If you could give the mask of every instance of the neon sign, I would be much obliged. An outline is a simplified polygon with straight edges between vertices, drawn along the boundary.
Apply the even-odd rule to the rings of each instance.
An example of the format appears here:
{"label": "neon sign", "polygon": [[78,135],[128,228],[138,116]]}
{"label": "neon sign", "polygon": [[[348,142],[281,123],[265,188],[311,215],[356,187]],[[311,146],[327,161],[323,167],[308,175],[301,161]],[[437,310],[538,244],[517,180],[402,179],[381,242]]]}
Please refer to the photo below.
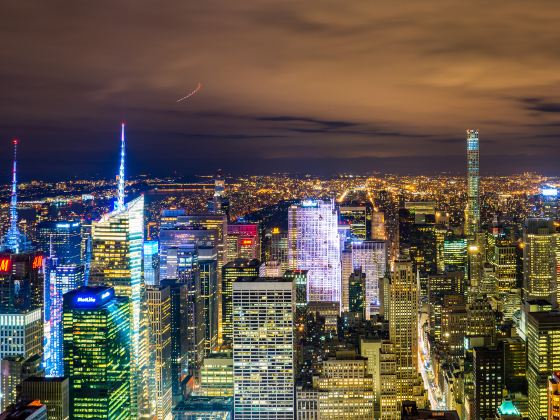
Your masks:
{"label": "neon sign", "polygon": [[95,297],[87,296],[89,297],[79,297],[77,298],[77,302],[82,303],[96,303],[96,301]]}
{"label": "neon sign", "polygon": [[38,269],[42,267],[43,260],[43,256],[42,255],[38,255],[34,257],[32,264],[32,268],[34,269]]}
{"label": "neon sign", "polygon": [[253,244],[253,240],[251,239],[244,239],[241,241],[241,245],[246,246],[252,245]]}
{"label": "neon sign", "polygon": [[11,271],[11,262],[10,258],[3,258],[1,259],[0,260],[0,273],[7,273]]}

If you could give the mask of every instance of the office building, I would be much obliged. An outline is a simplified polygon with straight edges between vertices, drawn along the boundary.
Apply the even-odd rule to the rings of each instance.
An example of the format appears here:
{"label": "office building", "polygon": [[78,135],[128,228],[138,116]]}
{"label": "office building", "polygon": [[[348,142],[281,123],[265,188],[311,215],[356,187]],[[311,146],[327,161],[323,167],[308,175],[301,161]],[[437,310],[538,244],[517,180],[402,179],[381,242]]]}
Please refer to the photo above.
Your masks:
{"label": "office building", "polygon": [[473,353],[474,404],[474,418],[479,419],[493,418],[503,399],[504,375],[503,352],[499,348],[481,347],[475,347]]}
{"label": "office building", "polygon": [[89,284],[93,286],[104,285],[113,287],[117,296],[124,296],[130,298],[131,326],[131,366],[132,378],[131,382],[132,408],[132,414],[149,412],[149,401],[147,381],[148,376],[145,371],[147,367],[149,349],[147,324],[143,308],[144,285],[142,279],[142,264],[144,221],[144,197],[141,196],[116,208],[113,212],[103,215],[101,219],[92,225],[92,257]]}
{"label": "office building", "polygon": [[172,401],[171,341],[171,288],[168,286],[147,286],[146,291],[146,298],[148,313],[150,337],[150,367],[149,371],[150,379],[149,383],[152,390],[152,406],[158,419],[167,419],[171,417]]}
{"label": "office building", "polygon": [[70,420],[69,387],[69,379],[64,377],[52,378],[30,377],[23,381],[21,385],[21,400],[38,400],[47,407],[47,420]]}
{"label": "office building", "polygon": [[259,264],[258,260],[237,259],[226,264],[222,267],[221,308],[221,312],[222,316],[220,321],[219,334],[219,344],[231,345],[233,336],[233,284],[237,281],[245,277],[252,278],[258,278]]}
{"label": "office building", "polygon": [[288,263],[288,232],[277,227],[274,227],[265,234],[264,243],[264,257],[266,262],[270,262],[274,261],[278,263],[283,271],[287,270],[289,268]]}
{"label": "office building", "polygon": [[339,209],[340,219],[340,224],[349,226],[350,230],[350,235],[353,240],[360,240],[364,241],[370,238],[371,234],[370,218],[371,208],[365,205],[356,205],[348,204],[346,205],[340,205]]}
{"label": "office building", "polygon": [[46,406],[37,400],[33,401],[22,401],[9,407],[9,408],[0,414],[0,420],[46,420],[48,419]]}
{"label": "office building", "polygon": [[478,130],[469,129],[467,132],[467,204],[465,212],[465,234],[471,236],[480,230],[480,198],[479,175],[479,137]]}
{"label": "office building", "polygon": [[217,397],[191,396],[190,397],[176,405],[173,410],[173,420],[229,420],[233,419],[233,397]]}
{"label": "office building", "polygon": [[350,275],[349,280],[349,311],[361,314],[364,314],[364,308],[366,301],[365,296],[365,292],[366,274],[361,271],[361,269],[357,269]]}
{"label": "office building", "polygon": [[226,261],[229,262],[239,258],[250,259],[261,259],[261,251],[260,228],[258,223],[237,223],[233,224],[228,224],[227,228],[226,245]]}
{"label": "office building", "polygon": [[380,306],[379,285],[380,279],[384,277],[387,269],[387,250],[385,241],[355,241],[351,242],[352,262],[353,270],[361,270],[365,275],[365,303],[364,307],[366,320],[373,314],[378,314],[380,311]]}
{"label": "office building", "polygon": [[394,351],[396,355],[396,371],[397,397],[400,402],[410,398],[412,394],[412,385],[417,378],[418,360],[418,292],[416,278],[412,269],[412,262],[408,260],[397,260],[394,264],[390,288],[390,304],[389,335],[394,347]]}
{"label": "office building", "polygon": [[146,285],[155,285],[159,284],[159,242],[154,240],[150,241],[145,241],[143,247],[144,275],[144,281]]}
{"label": "office building", "polygon": [[314,378],[314,389],[318,390],[317,397],[318,401],[317,406],[318,418],[325,419],[372,419],[374,414],[374,390],[373,377],[368,371],[368,363],[366,359],[345,357],[341,354],[336,357],[323,361],[320,375]]}
{"label": "office building", "polygon": [[197,391],[197,395],[209,397],[233,397],[234,387],[233,364],[233,356],[231,352],[226,353],[212,353],[205,357],[201,368],[200,377],[200,386]]}
{"label": "office building", "polygon": [[131,419],[131,353],[130,349],[132,345],[130,299],[123,296],[116,296],[113,288],[100,286],[98,287],[82,287],[64,295],[63,329],[64,333],[64,356],[65,372],[70,380],[70,417],[75,419],[79,418],[114,419]]}
{"label": "office building", "polygon": [[290,268],[308,270],[308,300],[313,301],[320,301],[341,302],[341,281],[340,244],[338,232],[338,214],[333,201],[309,200],[304,200],[300,203],[291,206],[288,211],[288,253]]}
{"label": "office building", "polygon": [[556,312],[531,312],[527,314],[527,371],[529,414],[531,420],[535,419],[546,418],[548,414],[548,398],[547,393],[548,379],[552,372],[560,371],[560,313]]}
{"label": "office building", "polygon": [[557,292],[556,261],[554,227],[551,219],[534,218],[530,218],[526,220],[523,232],[523,240],[524,296],[525,300],[538,299],[543,299],[549,301],[555,308],[557,305]]}
{"label": "office building", "polygon": [[6,357],[1,360],[0,365],[0,389],[1,393],[0,400],[0,409],[4,410],[19,400],[21,384],[25,379],[34,376],[43,376],[44,372],[41,366],[41,356],[37,353],[28,358],[20,357]]}
{"label": "office building", "polygon": [[175,279],[163,279],[160,285],[163,287],[169,287],[170,291],[171,337],[171,382],[173,407],[183,399],[182,386],[183,381],[187,376],[189,371],[188,364],[188,348],[189,344],[188,335],[188,308],[187,285]]}
{"label": "office building", "polygon": [[68,292],[84,285],[85,281],[84,265],[80,264],[58,264],[57,259],[48,258],[46,264],[46,274],[48,281],[48,289],[45,290],[49,297],[45,312],[45,353],[44,355],[46,376],[51,377],[57,377],[64,376],[63,352],[62,345],[63,340],[62,327],[63,295]]}
{"label": "office building", "polygon": [[560,419],[560,372],[556,371],[557,372],[553,372],[548,381],[548,419],[555,420]]}
{"label": "office building", "polygon": [[294,382],[293,321],[295,302],[295,295],[292,280],[281,278],[274,279],[266,278],[258,279],[242,278],[233,283],[233,356],[234,378],[234,415],[237,420],[274,418],[279,419],[294,419]]}
{"label": "office building", "polygon": [[0,253],[0,311],[5,312],[10,312],[27,311],[36,308],[43,308],[44,300],[44,276],[43,266],[44,258],[42,253],[38,252],[30,252],[26,253]]}

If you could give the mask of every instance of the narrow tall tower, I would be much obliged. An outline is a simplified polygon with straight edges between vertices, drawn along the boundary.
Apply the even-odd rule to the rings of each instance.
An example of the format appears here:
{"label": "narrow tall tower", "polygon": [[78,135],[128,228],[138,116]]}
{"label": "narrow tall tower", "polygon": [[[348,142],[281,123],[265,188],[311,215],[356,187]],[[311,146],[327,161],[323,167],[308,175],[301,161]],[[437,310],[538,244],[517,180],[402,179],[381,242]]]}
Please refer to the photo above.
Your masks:
{"label": "narrow tall tower", "polygon": [[27,242],[25,238],[19,230],[17,225],[18,221],[17,204],[17,146],[19,142],[17,139],[13,139],[14,150],[14,154],[12,174],[12,185],[10,207],[10,225],[6,234],[3,240],[3,244],[2,248],[13,253],[18,253],[24,251],[27,246]]}
{"label": "narrow tall tower", "polygon": [[465,213],[465,232],[469,237],[480,230],[480,201],[479,178],[479,139],[478,130],[469,129],[466,131],[467,137],[467,178],[468,182],[467,195],[467,207]]}
{"label": "narrow tall tower", "polygon": [[118,194],[116,206],[116,210],[124,210],[125,186],[125,125],[124,121],[121,125],[121,143],[120,164],[118,178]]}

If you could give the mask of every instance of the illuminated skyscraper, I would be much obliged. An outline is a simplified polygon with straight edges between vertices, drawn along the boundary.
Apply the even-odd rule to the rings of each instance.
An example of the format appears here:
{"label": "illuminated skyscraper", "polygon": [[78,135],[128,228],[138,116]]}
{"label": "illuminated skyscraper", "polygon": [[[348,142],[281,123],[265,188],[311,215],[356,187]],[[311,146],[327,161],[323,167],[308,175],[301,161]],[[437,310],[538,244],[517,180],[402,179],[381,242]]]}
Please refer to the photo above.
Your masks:
{"label": "illuminated skyscraper", "polygon": [[392,275],[390,289],[390,307],[389,330],[390,339],[393,343],[396,357],[397,398],[401,402],[412,397],[412,387],[417,378],[418,360],[418,294],[416,278],[412,269],[412,262],[408,260],[396,260]]}
{"label": "illuminated skyscraper", "polygon": [[44,359],[45,373],[47,377],[57,377],[64,376],[63,353],[62,342],[63,344],[62,323],[63,295],[68,292],[84,285],[84,266],[75,264],[63,265],[56,265],[56,260],[48,260],[46,265],[49,278],[49,287],[47,291],[49,294],[49,310],[45,312],[45,334],[46,338]]}
{"label": "illuminated skyscraper", "polygon": [[290,268],[308,270],[308,301],[341,302],[341,278],[340,245],[338,230],[338,217],[336,208],[333,201],[305,200],[298,204],[290,207],[288,213],[288,254]]}
{"label": "illuminated skyscraper", "polygon": [[537,218],[531,218],[526,220],[523,233],[524,243],[523,253],[524,263],[524,296],[525,300],[536,299],[545,299],[555,307],[557,306],[557,289],[556,266],[555,239],[553,222],[549,219]]}
{"label": "illuminated skyscraper", "polygon": [[553,373],[549,379],[548,386],[548,419],[556,420],[560,418],[560,371],[558,371]]}
{"label": "illuminated skyscraper", "polygon": [[226,261],[229,262],[238,258],[253,259],[261,259],[260,231],[258,223],[237,223],[235,224],[228,224],[227,228],[226,247]]}
{"label": "illuminated skyscraper", "polygon": [[1,378],[0,410],[4,410],[8,405],[16,402],[16,388],[25,377],[24,367],[34,360],[40,363],[43,347],[43,336],[42,307],[29,310],[24,310],[0,313],[0,361],[2,361]]}
{"label": "illuminated skyscraper", "polygon": [[82,263],[82,244],[81,225],[80,221],[61,220],[56,221],[42,221],[37,228],[38,248],[46,254],[45,271],[45,345],[44,364],[46,377],[58,377],[64,375],[63,367],[62,336],[62,317],[63,295],[72,290],[84,285],[84,267]]}
{"label": "illuminated skyscraper", "polygon": [[219,344],[231,345],[233,336],[233,284],[237,281],[245,277],[252,278],[257,278],[259,270],[259,260],[254,260],[238,259],[223,265],[222,272],[221,317],[219,327]]}
{"label": "illuminated skyscraper", "polygon": [[89,285],[107,285],[113,287],[117,296],[125,296],[130,298],[131,321],[131,338],[132,342],[131,369],[132,375],[131,386],[132,416],[141,415],[149,411],[149,402],[146,370],[149,348],[147,322],[143,308],[144,290],[142,275],[142,261],[144,234],[144,197],[141,196],[127,203],[124,202],[124,123],[121,132],[121,161],[118,178],[118,193],[115,210],[102,216],[100,220],[92,224],[92,253]]}
{"label": "illuminated skyscraper", "polygon": [[469,236],[473,235],[480,230],[480,201],[479,178],[479,137],[478,130],[468,129],[467,133],[467,205],[465,213],[465,234]]}
{"label": "illuminated skyscraper", "polygon": [[556,312],[533,312],[527,314],[527,371],[529,414],[530,420],[538,420],[547,418],[548,410],[548,397],[547,393],[548,379],[552,373],[560,370],[560,313]]}
{"label": "illuminated skyscraper", "polygon": [[542,217],[549,218],[553,220],[558,220],[559,215],[558,211],[559,207],[559,197],[558,190],[556,187],[545,185],[541,187],[540,195],[539,195],[541,207],[541,212]]}
{"label": "illuminated skyscraper", "polygon": [[148,369],[150,380],[149,382],[153,397],[152,403],[157,419],[167,420],[171,418],[172,400],[171,341],[171,295],[169,286],[148,286],[146,292],[149,322],[151,352],[150,350],[150,369]]}
{"label": "illuminated skyscraper", "polygon": [[340,223],[344,225],[349,225],[350,229],[351,237],[356,240],[367,240],[371,235],[368,217],[371,212],[371,208],[369,208],[365,205],[342,205],[339,207],[340,217]]}
{"label": "illuminated skyscraper", "polygon": [[494,418],[497,409],[500,405],[503,398],[504,376],[503,354],[501,350],[496,348],[482,347],[475,347],[473,353],[474,404],[474,419],[483,419]]}
{"label": "illuminated skyscraper", "polygon": [[175,279],[161,279],[161,286],[166,286],[170,288],[170,296],[171,302],[170,306],[171,322],[171,370],[172,390],[173,406],[183,399],[181,384],[183,380],[188,374],[188,336],[187,332],[188,328],[188,298],[187,285]]}
{"label": "illuminated skyscraper", "polygon": [[242,278],[233,283],[233,336],[234,404],[235,418],[239,420],[250,419],[294,419],[294,384],[293,323],[295,300],[292,280],[282,278],[273,278],[250,279]]}
{"label": "illuminated skyscraper", "polygon": [[155,285],[159,284],[159,245],[158,241],[145,241],[143,250],[144,268],[144,281],[146,285]]}
{"label": "illuminated skyscraper", "polygon": [[131,343],[130,324],[130,300],[126,297],[117,297],[113,288],[107,287],[83,287],[65,294],[63,322],[64,338],[64,356],[65,372],[70,379],[70,396],[71,418],[120,419],[131,419],[131,370],[130,349]]}
{"label": "illuminated skyscraper", "polygon": [[368,361],[354,356],[348,356],[339,353],[336,358],[331,358],[322,362],[321,374],[314,378],[314,387],[318,392],[316,393],[318,418],[323,419],[374,419],[374,390],[373,377],[368,371]]}
{"label": "illuminated skyscraper", "polygon": [[365,275],[365,305],[364,309],[366,319],[369,319],[371,314],[378,314],[380,310],[380,305],[381,301],[379,293],[379,281],[384,277],[387,267],[387,250],[385,241],[354,241],[351,243],[352,259],[352,265],[354,270],[361,270]]}

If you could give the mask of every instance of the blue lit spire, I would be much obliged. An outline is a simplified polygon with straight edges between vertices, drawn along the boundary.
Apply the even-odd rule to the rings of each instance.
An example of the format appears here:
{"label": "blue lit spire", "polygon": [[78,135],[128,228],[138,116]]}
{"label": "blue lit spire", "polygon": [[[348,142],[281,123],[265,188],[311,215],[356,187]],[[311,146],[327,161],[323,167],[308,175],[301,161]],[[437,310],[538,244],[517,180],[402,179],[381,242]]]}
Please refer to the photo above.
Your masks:
{"label": "blue lit spire", "polygon": [[122,210],[126,207],[124,205],[125,193],[125,124],[124,121],[121,125],[121,146],[120,165],[118,177],[118,195],[116,205],[116,210]]}
{"label": "blue lit spire", "polygon": [[18,221],[17,204],[17,151],[18,139],[13,139],[14,150],[14,154],[12,174],[12,185],[10,207],[10,225],[5,237],[3,238],[2,249],[5,251],[10,251],[14,253],[17,253],[25,251],[29,248],[29,244],[26,238],[19,230],[17,225]]}

